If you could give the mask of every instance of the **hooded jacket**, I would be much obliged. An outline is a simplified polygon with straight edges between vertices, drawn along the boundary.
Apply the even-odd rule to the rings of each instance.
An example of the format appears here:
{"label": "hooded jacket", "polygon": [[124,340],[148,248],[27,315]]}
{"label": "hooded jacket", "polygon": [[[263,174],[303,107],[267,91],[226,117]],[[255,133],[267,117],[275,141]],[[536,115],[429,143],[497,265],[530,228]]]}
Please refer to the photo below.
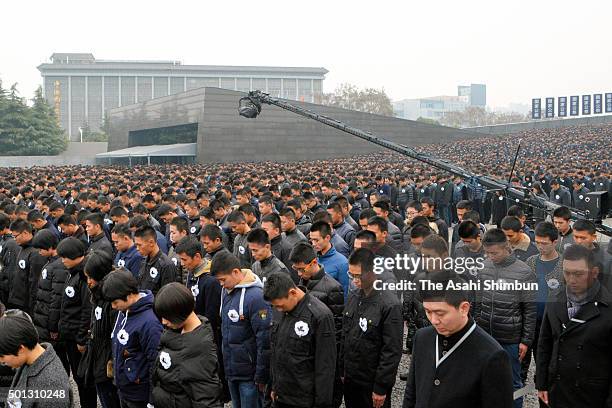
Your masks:
{"label": "hooded jacket", "polygon": [[165,330],[161,337],[158,357],[155,361],[152,382],[152,405],[167,408],[222,408],[222,403],[220,399],[222,390],[219,374],[216,345],[213,338],[213,330],[210,323],[205,317],[199,316],[202,324],[189,333],[182,333],[171,330]]}
{"label": "hooded jacket", "polygon": [[153,294],[149,291],[139,292],[140,299],[125,312],[119,312],[113,328],[111,337],[114,375],[115,383],[119,392],[120,399],[136,402],[150,402],[150,383],[151,371],[157,357],[158,346],[163,328],[153,310]]}
{"label": "hooded jacket", "polygon": [[222,347],[226,376],[228,380],[252,381],[262,384],[268,383],[269,377],[270,342],[269,330],[272,317],[272,312],[270,306],[263,298],[263,284],[259,277],[250,270],[242,269],[244,276],[243,280],[230,291],[222,290],[221,313]]}

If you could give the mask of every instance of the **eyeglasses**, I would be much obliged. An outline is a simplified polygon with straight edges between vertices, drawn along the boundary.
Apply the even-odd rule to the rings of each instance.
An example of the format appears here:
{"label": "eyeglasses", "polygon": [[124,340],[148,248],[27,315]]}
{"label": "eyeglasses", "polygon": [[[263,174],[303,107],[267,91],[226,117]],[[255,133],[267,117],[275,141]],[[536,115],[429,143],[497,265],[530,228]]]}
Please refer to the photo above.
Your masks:
{"label": "eyeglasses", "polygon": [[305,266],[306,267],[300,268],[295,266],[295,264],[293,265],[293,269],[297,272],[302,273],[315,262],[316,258],[315,258],[310,262]]}
{"label": "eyeglasses", "polygon": [[361,274],[353,274],[349,272],[347,272],[350,280],[357,280],[361,281]]}

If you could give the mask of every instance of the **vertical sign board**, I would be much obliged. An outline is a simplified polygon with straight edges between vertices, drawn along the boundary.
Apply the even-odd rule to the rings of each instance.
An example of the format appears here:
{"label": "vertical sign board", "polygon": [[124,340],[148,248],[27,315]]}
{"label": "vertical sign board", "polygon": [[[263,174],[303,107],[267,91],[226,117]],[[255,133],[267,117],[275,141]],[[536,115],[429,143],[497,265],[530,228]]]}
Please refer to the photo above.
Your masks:
{"label": "vertical sign board", "polygon": [[545,117],[548,118],[553,118],[555,115],[554,102],[554,98],[550,97],[546,97],[546,104]]}
{"label": "vertical sign board", "polygon": [[532,101],[532,119],[541,119],[541,99],[539,98],[533,98]]}
{"label": "vertical sign board", "polygon": [[591,95],[583,95],[582,98],[582,114],[585,115],[590,115],[591,113]]}
{"label": "vertical sign board", "polygon": [[567,97],[558,97],[558,117],[566,117],[567,115]]}
{"label": "vertical sign board", "polygon": [[579,96],[570,96],[570,116],[578,116],[579,114]]}
{"label": "vertical sign board", "polygon": [[612,93],[606,93],[605,96],[605,112],[608,113],[612,113]]}
{"label": "vertical sign board", "polygon": [[602,107],[602,94],[594,94],[593,97],[593,113],[596,114],[601,114],[603,110]]}

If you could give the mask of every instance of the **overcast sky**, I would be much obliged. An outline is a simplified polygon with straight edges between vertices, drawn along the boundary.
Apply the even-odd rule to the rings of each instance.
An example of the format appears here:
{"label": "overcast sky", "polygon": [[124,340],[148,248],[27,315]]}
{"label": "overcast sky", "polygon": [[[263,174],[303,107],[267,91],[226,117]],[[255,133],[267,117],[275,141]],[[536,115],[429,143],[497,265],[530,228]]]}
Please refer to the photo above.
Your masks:
{"label": "overcast sky", "polygon": [[36,67],[56,52],[91,52],[98,59],[179,60],[186,64],[299,66],[325,67],[330,71],[324,83],[324,92],[332,91],[338,84],[347,82],[363,87],[384,88],[393,100],[439,95],[455,95],[457,84],[486,83],[489,106],[503,106],[512,103],[530,104],[531,98],[612,91],[612,1],[470,1],[447,0],[429,1],[279,1],[162,1],[110,0],[90,2],[82,1],[40,1],[6,0],[0,2],[0,76],[5,88],[17,81],[22,95],[30,97],[42,80]]}

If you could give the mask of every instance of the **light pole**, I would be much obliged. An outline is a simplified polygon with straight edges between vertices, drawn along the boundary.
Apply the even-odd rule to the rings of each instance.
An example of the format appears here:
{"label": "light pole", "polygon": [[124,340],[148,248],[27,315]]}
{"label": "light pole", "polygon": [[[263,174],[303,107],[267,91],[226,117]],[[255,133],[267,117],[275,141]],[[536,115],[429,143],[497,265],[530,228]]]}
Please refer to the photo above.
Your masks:
{"label": "light pole", "polygon": [[82,127],[79,127],[78,129],[80,133],[80,143],[83,143],[83,131]]}

